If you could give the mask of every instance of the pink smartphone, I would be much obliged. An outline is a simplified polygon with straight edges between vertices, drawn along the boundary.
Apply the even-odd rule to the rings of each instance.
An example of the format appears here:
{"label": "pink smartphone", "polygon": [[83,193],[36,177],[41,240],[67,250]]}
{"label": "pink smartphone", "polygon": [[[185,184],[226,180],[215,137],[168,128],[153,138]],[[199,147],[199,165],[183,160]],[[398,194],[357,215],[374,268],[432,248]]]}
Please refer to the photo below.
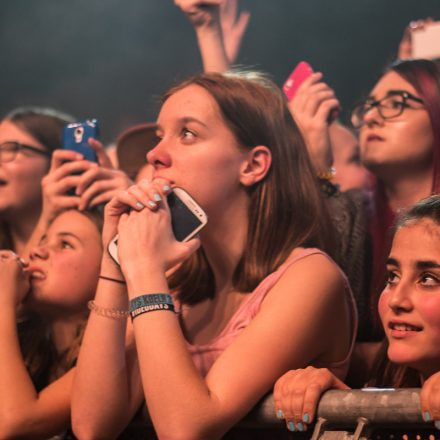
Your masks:
{"label": "pink smartphone", "polygon": [[297,90],[304,80],[308,78],[313,72],[313,70],[309,63],[305,62],[306,61],[301,61],[294,69],[285,82],[282,88],[289,102],[293,98]]}

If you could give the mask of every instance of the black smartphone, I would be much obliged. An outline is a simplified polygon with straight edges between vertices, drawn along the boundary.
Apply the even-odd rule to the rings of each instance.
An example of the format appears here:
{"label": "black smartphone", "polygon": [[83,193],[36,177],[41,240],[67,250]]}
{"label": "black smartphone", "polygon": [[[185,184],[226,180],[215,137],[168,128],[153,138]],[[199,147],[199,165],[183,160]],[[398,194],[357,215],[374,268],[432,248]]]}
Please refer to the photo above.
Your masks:
{"label": "black smartphone", "polygon": [[[189,240],[195,236],[207,223],[208,219],[206,214],[200,206],[186,191],[179,187],[174,187],[172,192],[167,197],[167,201],[170,209],[171,217],[171,224],[176,240],[184,242]],[[118,236],[115,236],[108,245],[108,252],[115,262],[119,263],[117,252]]]}
{"label": "black smartphone", "polygon": [[88,143],[89,138],[99,139],[99,127],[96,119],[91,119],[85,121],[66,124],[63,130],[63,136],[62,149],[72,150],[81,153],[85,159],[93,162],[97,162],[97,157],[95,152]]}

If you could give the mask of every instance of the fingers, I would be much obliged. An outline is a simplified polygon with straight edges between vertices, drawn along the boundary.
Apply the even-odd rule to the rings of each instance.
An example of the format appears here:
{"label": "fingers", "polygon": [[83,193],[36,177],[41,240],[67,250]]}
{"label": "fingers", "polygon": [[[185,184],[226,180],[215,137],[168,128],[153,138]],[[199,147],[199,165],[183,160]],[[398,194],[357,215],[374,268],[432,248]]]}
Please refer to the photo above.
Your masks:
{"label": "fingers", "polygon": [[423,419],[427,422],[434,422],[437,429],[440,429],[440,372],[438,372],[428,378],[423,385],[422,390],[421,388],[420,398],[422,414]]}
{"label": "fingers", "polygon": [[97,156],[99,165],[102,167],[107,168],[113,169],[113,166],[111,161],[105,150],[105,149],[101,142],[93,138],[89,138],[88,143],[95,152]]}
{"label": "fingers", "polygon": [[75,161],[83,159],[83,155],[80,153],[71,150],[55,149],[52,155],[50,168],[50,172],[51,172],[60,167],[64,163],[68,161]]}
{"label": "fingers", "polygon": [[330,388],[347,389],[349,388],[337,378],[328,369],[319,369],[312,367],[308,367],[304,369],[292,370],[283,375],[276,383],[274,389],[274,400],[277,418],[285,419],[287,428],[292,431],[303,431],[307,430],[307,425],[314,420],[316,413],[316,408],[323,393]]}

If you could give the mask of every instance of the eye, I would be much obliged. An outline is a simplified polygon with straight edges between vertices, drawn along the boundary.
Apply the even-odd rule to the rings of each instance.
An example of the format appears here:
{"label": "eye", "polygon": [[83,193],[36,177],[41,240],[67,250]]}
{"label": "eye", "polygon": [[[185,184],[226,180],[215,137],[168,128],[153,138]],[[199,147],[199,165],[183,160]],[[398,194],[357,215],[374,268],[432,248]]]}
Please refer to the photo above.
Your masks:
{"label": "eye", "polygon": [[440,284],[440,281],[438,277],[430,273],[425,273],[421,275],[420,280],[420,284],[421,284],[428,287],[437,286]]}
{"label": "eye", "polygon": [[391,271],[387,271],[386,287],[391,287],[397,284],[399,280],[399,278],[396,272],[389,270]]}
{"label": "eye", "polygon": [[73,249],[73,246],[69,241],[65,240],[61,240],[60,245],[62,249]]}
{"label": "eye", "polygon": [[184,127],[181,132],[181,134],[182,138],[186,141],[190,141],[195,139],[196,138],[196,134],[192,131],[185,127]]}

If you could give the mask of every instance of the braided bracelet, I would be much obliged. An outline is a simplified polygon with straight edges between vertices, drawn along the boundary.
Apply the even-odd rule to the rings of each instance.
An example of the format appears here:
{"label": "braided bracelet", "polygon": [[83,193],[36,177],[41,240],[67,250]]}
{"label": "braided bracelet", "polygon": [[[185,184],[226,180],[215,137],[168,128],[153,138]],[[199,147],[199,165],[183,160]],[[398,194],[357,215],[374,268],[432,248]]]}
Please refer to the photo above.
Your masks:
{"label": "braided bracelet", "polygon": [[125,284],[127,283],[123,280],[118,279],[109,277],[108,276],[100,275],[99,274],[99,278],[102,279],[113,282],[121,284]]}
{"label": "braided bracelet", "polygon": [[92,311],[99,315],[104,317],[118,320],[119,319],[124,319],[128,317],[130,313],[128,310],[121,310],[119,309],[102,307],[96,304],[95,301],[91,300],[89,301],[88,302],[88,308]]}
{"label": "braided bracelet", "polygon": [[130,313],[132,320],[136,317],[142,314],[154,311],[158,311],[162,310],[174,312],[174,304],[171,295],[167,293],[153,293],[151,294],[147,294],[136,297],[130,300]]}

